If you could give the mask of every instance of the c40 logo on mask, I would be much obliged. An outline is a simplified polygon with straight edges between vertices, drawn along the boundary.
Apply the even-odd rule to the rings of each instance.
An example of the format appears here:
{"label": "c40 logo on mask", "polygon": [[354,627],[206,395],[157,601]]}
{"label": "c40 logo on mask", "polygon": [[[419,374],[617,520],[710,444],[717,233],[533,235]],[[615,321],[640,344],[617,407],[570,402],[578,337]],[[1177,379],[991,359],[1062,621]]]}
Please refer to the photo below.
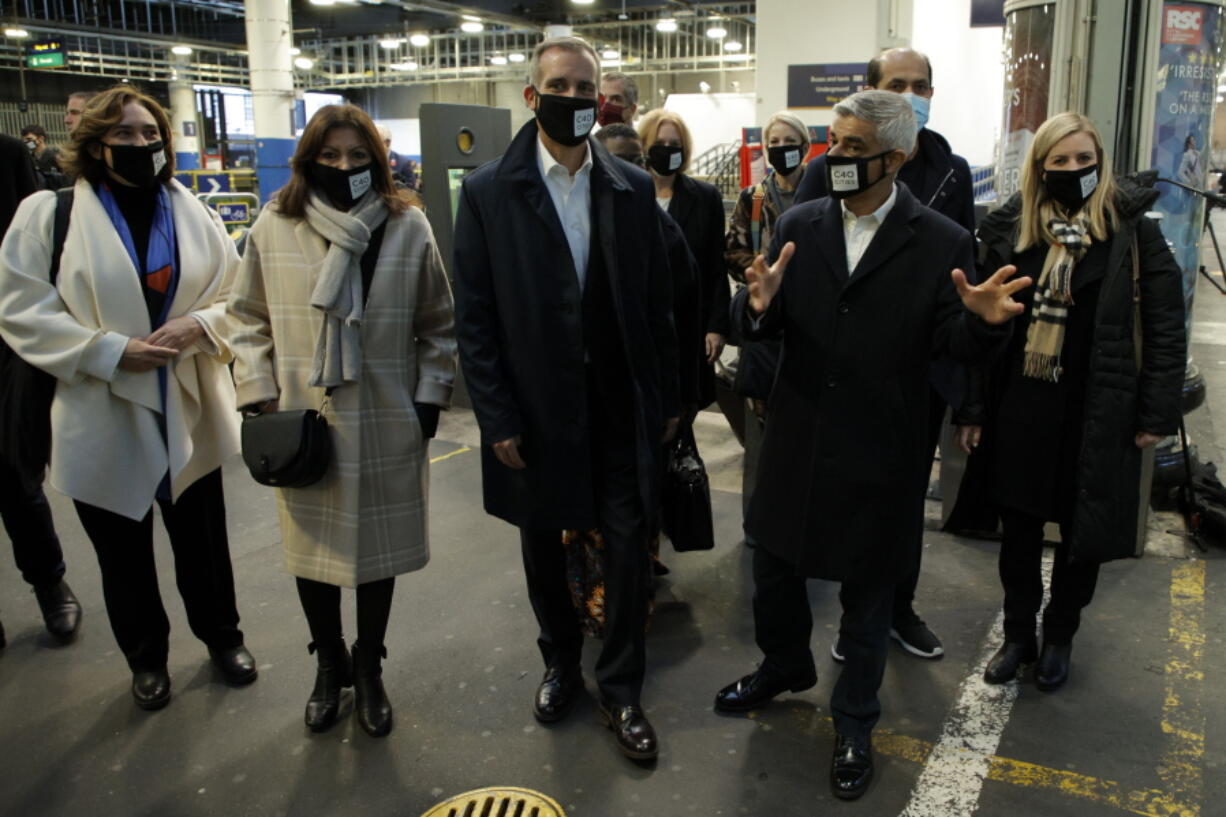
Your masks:
{"label": "c40 logo on mask", "polygon": [[596,117],[596,110],[591,108],[580,110],[575,112],[574,117],[574,137],[583,137],[587,135],[594,126]]}
{"label": "c40 logo on mask", "polygon": [[858,167],[853,164],[851,165],[831,165],[831,181],[833,190],[838,192],[849,191],[856,191],[859,187]]}

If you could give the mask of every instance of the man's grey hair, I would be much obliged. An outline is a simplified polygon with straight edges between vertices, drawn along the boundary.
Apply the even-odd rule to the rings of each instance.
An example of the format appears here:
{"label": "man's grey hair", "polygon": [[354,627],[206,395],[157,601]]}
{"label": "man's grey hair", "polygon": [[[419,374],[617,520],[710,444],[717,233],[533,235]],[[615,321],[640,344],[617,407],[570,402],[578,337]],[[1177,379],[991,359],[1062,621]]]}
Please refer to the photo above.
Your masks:
{"label": "man's grey hair", "polygon": [[557,48],[579,54],[590,56],[594,62],[597,76],[600,72],[600,58],[592,45],[580,37],[568,36],[558,38],[546,39],[537,45],[533,52],[529,67],[530,71],[529,76],[532,86],[538,89],[543,80],[543,73],[539,62],[544,53],[552,49]]}
{"label": "man's grey hair", "polygon": [[618,71],[612,71],[605,74],[602,78],[602,82],[621,82],[623,89],[623,95],[628,105],[636,105],[639,97],[639,92],[635,80],[626,74]]}
{"label": "man's grey hair", "polygon": [[909,100],[901,94],[877,90],[869,90],[856,93],[839,102],[833,109],[835,115],[855,118],[875,126],[878,141],[883,151],[900,150],[909,155],[914,151],[917,139],[917,122]]}

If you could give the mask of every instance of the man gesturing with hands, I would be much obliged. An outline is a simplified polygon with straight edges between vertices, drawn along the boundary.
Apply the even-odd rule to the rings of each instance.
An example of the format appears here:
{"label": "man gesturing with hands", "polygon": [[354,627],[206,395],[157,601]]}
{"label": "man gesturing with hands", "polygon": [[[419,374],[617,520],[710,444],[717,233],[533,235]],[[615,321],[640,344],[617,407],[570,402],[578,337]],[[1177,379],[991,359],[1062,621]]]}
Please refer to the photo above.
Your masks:
{"label": "man gesturing with hands", "polygon": [[781,693],[811,688],[818,680],[809,641],[812,624],[804,580],[814,576],[841,582],[843,669],[829,704],[837,734],[831,771],[832,793],[845,800],[862,796],[872,778],[871,732],[881,712],[877,694],[884,672],[895,582],[915,566],[914,541],[921,525],[928,416],[928,363],[936,353],[975,363],[993,354],[1009,338],[1009,320],[1023,309],[1011,296],[1031,282],[1007,266],[976,287],[962,273],[974,265],[973,240],[963,227],[922,205],[894,178],[915,147],[916,125],[910,104],[898,94],[865,90],[836,105],[826,169],[831,196],[794,206],[778,221],[768,259],[759,257],[746,274],[749,285],[733,302],[733,316],[748,338],[785,337],[784,355],[771,398],[757,486],[745,520],[746,533],[756,542],[753,559],[755,637],[765,657],[758,669],[719,691],[714,708],[726,712],[748,712]]}

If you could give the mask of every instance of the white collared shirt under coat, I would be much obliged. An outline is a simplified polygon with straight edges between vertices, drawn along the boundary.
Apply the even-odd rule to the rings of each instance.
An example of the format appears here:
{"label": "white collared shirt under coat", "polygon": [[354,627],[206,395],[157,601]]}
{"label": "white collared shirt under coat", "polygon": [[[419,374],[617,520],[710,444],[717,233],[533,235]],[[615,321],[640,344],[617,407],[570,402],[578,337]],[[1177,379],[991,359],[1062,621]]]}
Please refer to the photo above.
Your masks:
{"label": "white collared shirt under coat", "polygon": [[847,208],[845,201],[840,201],[842,215],[847,258],[848,275],[853,275],[857,266],[878,230],[894,206],[897,199],[897,187],[892,185],[890,197],[876,210],[864,216],[858,216]]}
{"label": "white collared shirt under coat", "polygon": [[591,244],[591,216],[592,208],[590,178],[593,163],[590,146],[584,141],[585,161],[572,177],[567,168],[553,158],[538,135],[537,142],[539,168],[568,241],[581,292],[585,288]]}
{"label": "white collared shirt under coat", "polygon": [[[359,382],[335,388],[326,411],[332,443],[332,459],[323,479],[311,486],[276,490],[286,567],[292,575],[347,588],[415,570],[428,563],[427,513],[428,449],[413,402],[449,407],[458,360],[452,293],[427,219],[417,207],[403,213],[388,216],[361,326],[362,363]],[[308,305],[328,246],[305,219],[290,219],[277,212],[275,203],[264,209],[249,235],[229,306],[238,407],[279,398],[279,410],[320,409],[326,390],[308,385],[323,312]]]}
{"label": "white collared shirt under coat", "polygon": [[56,196],[50,192],[35,193],[21,203],[0,249],[0,335],[19,356],[58,379],[51,411],[51,485],[71,498],[139,521],[152,507],[157,487],[169,469],[172,499],[240,451],[225,327],[225,300],[238,263],[237,251],[220,220],[176,180],[168,185],[178,246],[179,280],[168,318],[191,315],[202,324],[206,335],[169,364],[164,440],[158,423],[162,408],[157,371],[133,372],[117,367],[130,338],[149,336],[151,324],[139,274],[91,183],[78,179],[56,287],[48,282]]}

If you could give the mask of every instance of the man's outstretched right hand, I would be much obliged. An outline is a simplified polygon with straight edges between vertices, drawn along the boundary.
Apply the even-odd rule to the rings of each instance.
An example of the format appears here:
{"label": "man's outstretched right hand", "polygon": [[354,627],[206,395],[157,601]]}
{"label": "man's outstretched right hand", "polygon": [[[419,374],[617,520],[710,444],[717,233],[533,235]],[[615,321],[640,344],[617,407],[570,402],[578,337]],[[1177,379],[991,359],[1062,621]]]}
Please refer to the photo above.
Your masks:
{"label": "man's outstretched right hand", "polygon": [[795,251],[795,242],[787,242],[782,248],[776,262],[768,267],[763,255],[757,256],[751,266],[744,271],[750,295],[750,305],[754,312],[760,315],[766,312],[781,286],[783,275]]}

